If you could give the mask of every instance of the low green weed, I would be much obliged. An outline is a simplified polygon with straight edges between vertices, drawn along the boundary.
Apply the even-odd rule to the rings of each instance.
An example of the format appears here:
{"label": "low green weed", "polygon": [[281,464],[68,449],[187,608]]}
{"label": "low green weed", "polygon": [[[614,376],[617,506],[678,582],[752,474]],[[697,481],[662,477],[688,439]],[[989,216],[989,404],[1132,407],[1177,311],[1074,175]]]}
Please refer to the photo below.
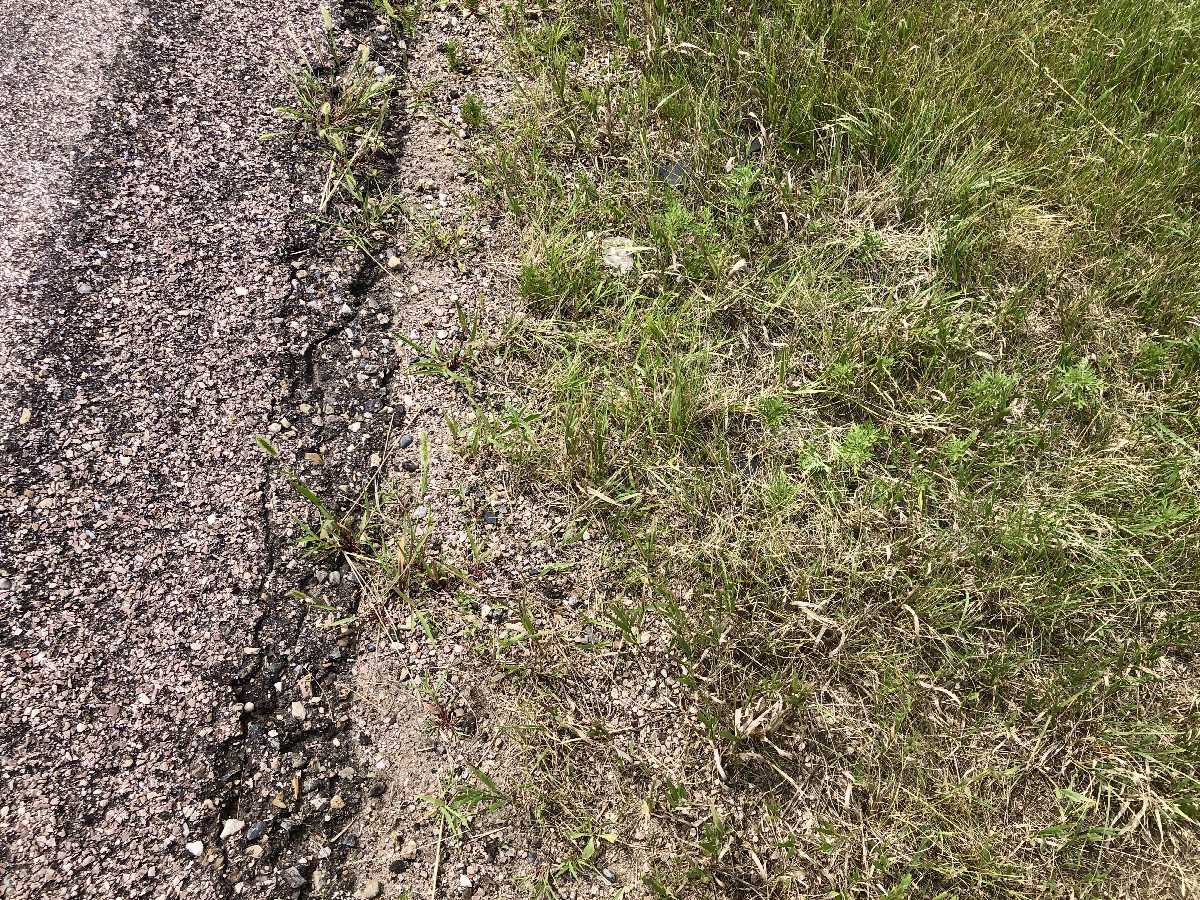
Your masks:
{"label": "low green weed", "polygon": [[[277,111],[294,122],[297,134],[314,136],[320,144],[326,176],[318,208],[318,220],[343,240],[369,256],[384,237],[398,225],[399,203],[387,188],[385,175],[378,163],[395,118],[392,104],[396,86],[393,74],[377,75],[378,66],[366,45],[349,54],[339,47],[339,33],[328,10],[322,7],[324,30],[320,54],[314,57],[298,45],[299,66],[286,69],[295,97],[294,105],[280,106]],[[412,6],[399,7],[385,0],[375,0],[378,11],[389,21],[404,21]]]}
{"label": "low green weed", "polygon": [[484,127],[488,122],[488,118],[481,101],[475,94],[469,93],[463,98],[460,109],[460,113],[463,121],[468,127],[478,129]]}

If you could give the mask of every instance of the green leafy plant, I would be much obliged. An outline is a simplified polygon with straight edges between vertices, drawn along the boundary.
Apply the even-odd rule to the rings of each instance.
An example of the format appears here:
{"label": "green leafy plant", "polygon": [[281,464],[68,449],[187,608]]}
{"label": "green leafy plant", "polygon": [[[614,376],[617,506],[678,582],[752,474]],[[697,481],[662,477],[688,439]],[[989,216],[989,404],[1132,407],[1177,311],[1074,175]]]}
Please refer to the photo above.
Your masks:
{"label": "green leafy plant", "polygon": [[462,56],[462,43],[457,40],[448,40],[443,47],[443,51],[448,67],[457,74],[466,71],[466,64],[465,60]]}
{"label": "green leafy plant", "polygon": [[444,785],[440,796],[418,795],[418,799],[430,804],[447,829],[457,837],[469,828],[473,817],[502,808],[510,802],[510,798],[499,790],[492,778],[483,771],[467,765],[477,784],[470,784],[449,779]]}
{"label": "green leafy plant", "polygon": [[488,118],[481,101],[474,93],[468,93],[461,101],[460,114],[464,123],[469,127],[477,129],[485,126],[488,122]]}
{"label": "green leafy plant", "polygon": [[1086,360],[1067,368],[1060,368],[1057,374],[1058,399],[1078,411],[1084,410],[1096,403],[1101,398],[1105,385]]}

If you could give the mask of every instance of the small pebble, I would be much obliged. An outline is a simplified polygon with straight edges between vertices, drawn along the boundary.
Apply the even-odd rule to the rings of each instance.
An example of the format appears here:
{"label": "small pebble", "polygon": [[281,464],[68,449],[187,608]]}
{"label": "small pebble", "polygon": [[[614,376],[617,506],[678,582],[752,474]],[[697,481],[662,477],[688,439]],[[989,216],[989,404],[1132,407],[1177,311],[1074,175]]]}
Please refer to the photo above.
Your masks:
{"label": "small pebble", "polygon": [[282,871],[281,876],[288,887],[294,890],[299,890],[306,886],[307,880],[295,865]]}
{"label": "small pebble", "polygon": [[185,844],[185,848],[195,857],[199,857],[203,854],[204,846],[201,841],[195,841]]}
{"label": "small pebble", "polygon": [[220,834],[220,839],[223,840],[240,832],[244,827],[244,821],[235,819],[227,819],[223,824],[222,830]]}

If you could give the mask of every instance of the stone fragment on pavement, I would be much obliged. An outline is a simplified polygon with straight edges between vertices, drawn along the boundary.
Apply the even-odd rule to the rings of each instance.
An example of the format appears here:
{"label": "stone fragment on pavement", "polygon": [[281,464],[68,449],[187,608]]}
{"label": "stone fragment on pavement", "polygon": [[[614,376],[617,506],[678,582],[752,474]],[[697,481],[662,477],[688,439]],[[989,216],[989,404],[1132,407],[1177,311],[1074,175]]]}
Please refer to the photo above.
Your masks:
{"label": "stone fragment on pavement", "polygon": [[228,819],[224,821],[220,835],[220,839],[224,840],[239,833],[244,827],[244,821],[236,819]]}

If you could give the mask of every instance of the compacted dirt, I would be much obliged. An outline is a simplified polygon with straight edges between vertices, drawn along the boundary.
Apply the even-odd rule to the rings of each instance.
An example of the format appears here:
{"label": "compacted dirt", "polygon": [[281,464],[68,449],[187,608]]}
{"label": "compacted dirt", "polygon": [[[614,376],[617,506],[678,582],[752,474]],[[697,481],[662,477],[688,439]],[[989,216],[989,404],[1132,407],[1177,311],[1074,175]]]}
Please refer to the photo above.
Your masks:
{"label": "compacted dirt", "polygon": [[274,404],[294,387],[281,310],[291,288],[289,213],[299,183],[286,148],[259,138],[280,126],[273,109],[288,89],[278,63],[289,53],[289,28],[301,32],[319,20],[316,3],[224,0],[138,4],[114,0],[4,0],[0,13],[0,104],[6,119],[0,144],[0,443],[0,897],[118,896],[127,897],[212,896],[232,892],[238,879],[210,858],[232,789],[226,767],[245,728],[239,691],[264,649],[294,641],[298,616],[267,580],[275,564],[267,495],[274,480],[253,443]]}

